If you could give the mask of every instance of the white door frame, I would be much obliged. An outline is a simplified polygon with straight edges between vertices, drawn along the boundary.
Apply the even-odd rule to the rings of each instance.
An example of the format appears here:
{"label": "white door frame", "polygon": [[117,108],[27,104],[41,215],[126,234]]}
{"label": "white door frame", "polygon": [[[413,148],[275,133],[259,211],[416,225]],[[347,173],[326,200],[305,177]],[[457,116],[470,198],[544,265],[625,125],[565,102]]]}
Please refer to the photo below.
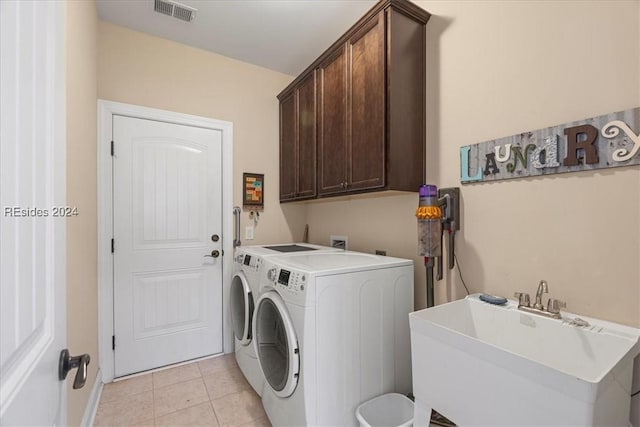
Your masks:
{"label": "white door frame", "polygon": [[98,166],[98,286],[99,328],[99,348],[100,366],[103,382],[111,382],[114,378],[114,354],[112,348],[113,324],[113,257],[111,251],[111,240],[113,235],[112,172],[111,144],[113,115],[118,115],[217,130],[222,131],[222,188],[223,272],[223,329],[222,333],[224,354],[233,352],[233,334],[228,311],[229,286],[231,281],[233,261],[233,216],[232,212],[233,200],[233,124],[230,122],[139,106],[103,100],[98,100]]}

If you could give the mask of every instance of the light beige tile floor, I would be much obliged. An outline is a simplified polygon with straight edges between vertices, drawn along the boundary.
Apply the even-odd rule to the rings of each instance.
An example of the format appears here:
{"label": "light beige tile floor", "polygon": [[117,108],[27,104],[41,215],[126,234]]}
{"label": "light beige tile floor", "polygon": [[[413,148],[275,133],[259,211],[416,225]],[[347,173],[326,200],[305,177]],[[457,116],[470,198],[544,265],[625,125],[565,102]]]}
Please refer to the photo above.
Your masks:
{"label": "light beige tile floor", "polygon": [[233,355],[225,355],[105,385],[102,394],[95,420],[95,426],[241,426],[270,427],[259,396],[255,393],[243,376],[237,365]]}

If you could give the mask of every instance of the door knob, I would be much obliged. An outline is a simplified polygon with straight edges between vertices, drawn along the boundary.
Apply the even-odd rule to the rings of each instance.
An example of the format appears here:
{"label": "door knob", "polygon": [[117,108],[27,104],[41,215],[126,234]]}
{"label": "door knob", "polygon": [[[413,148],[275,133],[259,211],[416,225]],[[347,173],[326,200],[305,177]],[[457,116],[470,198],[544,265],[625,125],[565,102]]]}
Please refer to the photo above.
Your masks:
{"label": "door knob", "polygon": [[204,255],[204,257],[210,257],[215,258],[219,257],[220,253],[221,252],[217,250],[213,250],[210,255]]}
{"label": "door knob", "polygon": [[90,358],[89,354],[83,354],[79,356],[71,356],[67,348],[61,351],[59,362],[59,380],[65,380],[69,371],[77,368],[77,370],[73,385],[73,389],[80,389],[85,385],[87,377],[87,367],[90,362]]}

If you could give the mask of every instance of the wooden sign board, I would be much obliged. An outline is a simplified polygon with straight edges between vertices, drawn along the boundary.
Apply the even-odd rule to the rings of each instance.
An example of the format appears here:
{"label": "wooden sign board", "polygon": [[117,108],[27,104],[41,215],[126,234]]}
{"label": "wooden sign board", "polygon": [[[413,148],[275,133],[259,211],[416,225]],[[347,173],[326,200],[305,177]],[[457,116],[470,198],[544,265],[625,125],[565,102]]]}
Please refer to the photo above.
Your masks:
{"label": "wooden sign board", "polygon": [[462,184],[500,180],[625,166],[640,165],[640,107],[628,110],[579,121],[461,147],[460,152],[460,175]]}
{"label": "wooden sign board", "polygon": [[264,209],[264,174],[248,173],[243,173],[243,206],[245,210],[258,211]]}

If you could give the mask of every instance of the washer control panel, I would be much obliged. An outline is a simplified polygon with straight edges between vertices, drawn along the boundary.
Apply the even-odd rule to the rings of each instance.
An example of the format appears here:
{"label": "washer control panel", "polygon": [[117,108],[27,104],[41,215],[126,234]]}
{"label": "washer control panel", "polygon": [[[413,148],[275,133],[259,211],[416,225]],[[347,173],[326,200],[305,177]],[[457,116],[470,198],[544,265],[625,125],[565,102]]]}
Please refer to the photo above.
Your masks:
{"label": "washer control panel", "polygon": [[245,271],[249,270],[250,271],[257,272],[260,268],[262,264],[263,259],[258,256],[253,256],[249,254],[238,254],[235,258],[235,262]]}

